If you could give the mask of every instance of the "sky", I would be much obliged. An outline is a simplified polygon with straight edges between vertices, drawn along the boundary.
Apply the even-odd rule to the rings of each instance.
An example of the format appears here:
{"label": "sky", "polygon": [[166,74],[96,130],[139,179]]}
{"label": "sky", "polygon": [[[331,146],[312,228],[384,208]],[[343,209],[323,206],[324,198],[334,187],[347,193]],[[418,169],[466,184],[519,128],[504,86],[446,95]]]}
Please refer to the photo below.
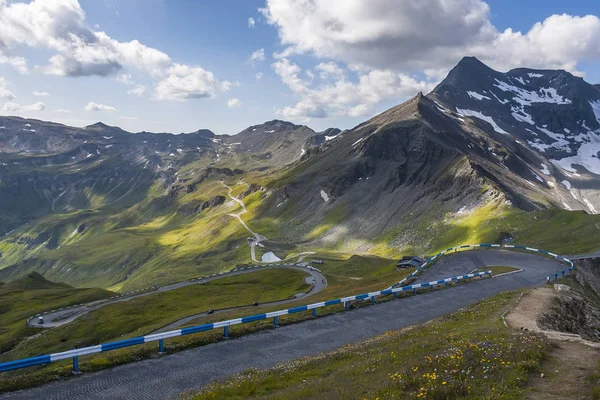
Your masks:
{"label": "sky", "polygon": [[144,131],[180,133],[207,128],[219,134],[235,134],[249,126],[276,118],[304,124],[318,131],[331,127],[349,128],[421,92],[428,93],[464,55],[472,55],[501,72],[520,66],[544,69],[565,69],[593,83],[600,83],[600,11],[595,0],[519,0],[234,0],[208,1],[146,0],[0,0],[0,115],[16,115],[84,127],[99,121],[134,132]]}

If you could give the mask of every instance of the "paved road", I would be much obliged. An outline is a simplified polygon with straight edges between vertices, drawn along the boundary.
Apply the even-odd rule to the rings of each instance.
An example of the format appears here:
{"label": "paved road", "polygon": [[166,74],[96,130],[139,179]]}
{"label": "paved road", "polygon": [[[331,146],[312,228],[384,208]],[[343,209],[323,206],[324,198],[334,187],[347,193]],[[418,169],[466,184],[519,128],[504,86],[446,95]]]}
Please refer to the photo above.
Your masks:
{"label": "paved road", "polygon": [[59,382],[55,382],[25,391],[6,394],[1,399],[30,399],[34,398],[55,399],[163,399],[176,396],[182,392],[201,387],[217,378],[223,378],[250,368],[268,368],[281,362],[334,350],[348,344],[393,330],[428,321],[504,291],[532,287],[543,284],[547,276],[564,267],[557,261],[524,253],[514,253],[504,250],[487,250],[475,253],[475,258],[468,252],[447,256],[443,261],[436,264],[429,273],[446,277],[452,275],[456,268],[475,269],[480,262],[489,265],[513,265],[523,268],[523,272],[482,280],[445,290],[440,290],[333,315],[225,341],[151,360],[125,365]]}
{"label": "paved road", "polygon": [[[262,306],[268,305],[271,306],[284,305],[313,295],[323,290],[327,287],[327,282],[324,276],[320,272],[300,267],[276,267],[279,268],[283,268],[294,269],[309,273],[310,276],[306,278],[306,283],[312,285],[311,289],[305,293],[300,293],[291,299],[283,300],[261,303]],[[176,329],[181,326],[186,324],[198,318],[209,315],[205,312],[203,312],[179,319],[160,329],[150,333],[150,334],[164,332]],[[222,313],[226,311],[252,309],[255,307],[250,305],[248,306],[243,306],[227,308],[215,310],[214,314]],[[276,268],[274,267],[266,267],[260,269],[271,268]]]}
{"label": "paved road", "polygon": [[152,295],[157,293],[166,292],[191,285],[207,283],[213,280],[254,272],[258,270],[277,268],[288,268],[301,270],[310,274],[317,282],[317,286],[310,291],[308,295],[312,295],[322,290],[326,287],[326,280],[323,284],[324,276],[317,271],[310,270],[306,268],[286,266],[277,266],[273,265],[243,270],[238,270],[214,276],[199,280],[181,282],[161,287],[153,291],[142,293],[135,295],[119,298],[112,300],[102,300],[86,304],[80,307],[75,307],[58,311],[44,315],[44,325],[37,324],[37,317],[27,320],[27,324],[31,327],[36,328],[52,328],[61,326],[67,324],[84,315],[105,306],[112,304],[129,301],[136,298]]}

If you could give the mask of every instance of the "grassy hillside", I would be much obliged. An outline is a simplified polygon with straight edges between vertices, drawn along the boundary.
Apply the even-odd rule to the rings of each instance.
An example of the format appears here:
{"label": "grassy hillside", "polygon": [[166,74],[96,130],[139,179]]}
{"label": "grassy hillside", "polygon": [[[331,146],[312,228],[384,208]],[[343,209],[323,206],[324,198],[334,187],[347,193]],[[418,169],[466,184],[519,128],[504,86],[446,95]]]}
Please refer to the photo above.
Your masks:
{"label": "grassy hillside", "polygon": [[[297,293],[306,292],[310,287],[305,281],[306,274],[302,271],[269,269],[246,274],[227,277],[202,284],[192,285],[164,293],[158,293],[103,307],[75,320],[71,323],[61,327],[46,330],[40,335],[20,344],[10,354],[11,359],[26,357],[42,353],[54,352],[98,344],[102,342],[147,334],[176,320],[197,313],[205,312],[211,308],[216,309],[251,305],[255,301],[261,303],[292,298]],[[30,305],[23,304],[22,307],[29,309]],[[25,317],[20,322],[23,326]]]}
{"label": "grassy hillside", "polygon": [[[25,322],[27,318],[38,313],[75,304],[85,303],[109,297],[114,293],[104,290],[95,288],[87,289],[76,289],[64,284],[50,282],[38,274],[31,274],[25,277],[0,286],[0,354],[10,350],[25,338],[40,333],[39,329],[28,328]],[[16,353],[9,352],[0,356],[0,358],[16,358]]]}

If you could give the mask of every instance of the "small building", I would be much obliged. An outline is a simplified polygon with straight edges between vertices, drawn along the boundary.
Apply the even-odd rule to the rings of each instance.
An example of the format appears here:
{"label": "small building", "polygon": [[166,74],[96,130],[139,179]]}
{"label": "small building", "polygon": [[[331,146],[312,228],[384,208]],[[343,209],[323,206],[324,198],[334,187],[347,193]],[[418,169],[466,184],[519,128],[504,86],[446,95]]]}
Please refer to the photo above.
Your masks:
{"label": "small building", "polygon": [[397,268],[402,268],[402,269],[415,267],[416,268],[423,264],[425,260],[419,257],[415,256],[404,256],[397,264]]}
{"label": "small building", "polygon": [[324,261],[319,259],[314,259],[310,261],[312,262],[310,263],[316,264],[320,264],[318,265],[324,264]]}

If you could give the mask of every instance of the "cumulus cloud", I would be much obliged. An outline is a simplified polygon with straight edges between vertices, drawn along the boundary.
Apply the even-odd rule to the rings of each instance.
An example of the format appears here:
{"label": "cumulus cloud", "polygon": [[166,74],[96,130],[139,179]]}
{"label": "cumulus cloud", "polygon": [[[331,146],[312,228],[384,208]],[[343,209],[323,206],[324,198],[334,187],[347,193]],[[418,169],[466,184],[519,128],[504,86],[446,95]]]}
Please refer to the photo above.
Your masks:
{"label": "cumulus cloud", "polygon": [[33,93],[34,96],[41,97],[47,97],[51,95],[47,92],[43,92],[35,91]]}
{"label": "cumulus cloud", "polygon": [[237,108],[241,106],[241,101],[237,98],[232,98],[228,100],[227,105],[230,109]]}
{"label": "cumulus cloud", "polygon": [[109,112],[115,112],[118,110],[114,107],[110,106],[93,102],[89,102],[84,108],[85,111],[90,112],[106,111]]}
{"label": "cumulus cloud", "polygon": [[284,58],[279,60],[272,65],[275,72],[282,80],[300,99],[295,105],[275,110],[277,114],[286,118],[298,120],[308,120],[314,118],[320,118],[344,116],[356,117],[365,116],[372,112],[375,105],[384,100],[411,96],[420,91],[429,91],[435,86],[431,83],[419,81],[407,75],[390,70],[373,70],[367,73],[358,75],[356,81],[349,80],[346,74],[338,65],[331,63],[317,65],[318,70],[327,74],[324,78],[333,78],[314,86],[311,81],[305,80],[300,77],[302,70],[299,66]]}
{"label": "cumulus cloud", "polygon": [[132,85],[135,83],[133,82],[131,74],[122,73],[118,74],[116,78],[117,82],[119,82],[128,85]]}
{"label": "cumulus cloud", "polygon": [[248,27],[250,28],[254,28],[255,26],[255,20],[251,17],[249,17],[248,20]]}
{"label": "cumulus cloud", "polygon": [[21,105],[17,103],[13,102],[6,102],[3,107],[3,111],[8,112],[12,112],[41,111],[45,110],[46,106],[43,102],[39,102],[29,105]]}
{"label": "cumulus cloud", "polygon": [[71,110],[65,109],[57,109],[53,111],[56,111],[54,112],[61,113],[71,113]]}
{"label": "cumulus cloud", "polygon": [[249,57],[247,61],[247,63],[253,66],[257,63],[265,60],[264,48],[261,48],[252,53]]}
{"label": "cumulus cloud", "polygon": [[24,74],[28,72],[27,63],[23,57],[9,56],[3,54],[2,47],[0,47],[0,64],[10,65],[20,73]]}
{"label": "cumulus cloud", "polygon": [[227,81],[220,81],[216,79],[212,73],[199,67],[190,67],[186,65],[179,64],[175,64],[169,70],[168,77],[159,82],[154,91],[153,99],[162,100],[182,101],[187,99],[210,98],[214,98],[218,92],[226,92],[231,87],[232,83]]}
{"label": "cumulus cloud", "polygon": [[0,98],[2,98],[8,100],[13,100],[17,97],[6,87],[8,86],[8,82],[2,77],[0,77]]}
{"label": "cumulus cloud", "polygon": [[259,80],[263,77],[263,73],[259,72],[258,71],[255,75],[256,79]]}
{"label": "cumulus cloud", "polygon": [[135,95],[140,96],[146,91],[146,87],[145,86],[140,84],[136,84],[135,87],[127,91],[128,94],[132,94]]}
{"label": "cumulus cloud", "polygon": [[[18,69],[26,70],[25,59],[15,58],[7,58],[6,52],[21,46],[46,49],[53,53],[46,65],[35,67],[41,73],[63,76],[107,76],[119,73],[126,67],[133,67],[159,81],[157,94],[164,90],[165,85],[171,89],[170,97],[189,98],[212,97],[190,95],[186,89],[180,94],[173,93],[177,86],[170,84],[172,80],[172,70],[183,67],[173,62],[167,54],[161,51],[147,46],[136,40],[121,42],[110,37],[107,33],[99,31],[97,26],[93,30],[86,21],[85,13],[77,0],[34,0],[28,3],[12,2],[0,0],[0,63],[10,63]],[[203,74],[210,81],[203,84],[206,86],[217,85],[227,85],[216,80],[212,73]],[[201,75],[196,72],[203,69],[195,66],[182,66],[187,68],[193,76],[188,79],[198,79]],[[117,78],[131,85],[131,77],[123,74]]]}
{"label": "cumulus cloud", "polygon": [[427,0],[419,1],[371,0],[367,2],[358,0],[267,0],[265,8],[261,10],[267,22],[277,28],[281,44],[286,46],[279,57],[288,57],[295,54],[312,54],[320,58],[337,60],[345,63],[366,66],[373,69],[416,70],[450,68],[465,55],[475,55],[495,68],[504,69],[525,65],[530,67],[575,69],[579,61],[600,59],[600,19],[592,15],[581,17],[565,15],[553,15],[534,25],[527,33],[515,32],[510,29],[501,32],[490,22],[490,7],[482,0]]}

